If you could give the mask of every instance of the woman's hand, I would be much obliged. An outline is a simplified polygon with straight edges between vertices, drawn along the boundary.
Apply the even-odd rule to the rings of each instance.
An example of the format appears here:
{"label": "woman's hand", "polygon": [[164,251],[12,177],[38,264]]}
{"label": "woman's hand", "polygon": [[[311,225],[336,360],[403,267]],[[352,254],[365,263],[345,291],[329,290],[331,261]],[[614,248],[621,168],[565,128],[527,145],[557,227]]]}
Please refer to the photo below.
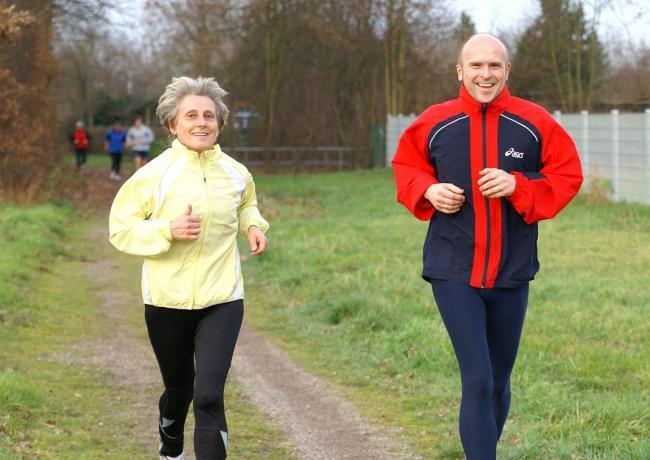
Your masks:
{"label": "woman's hand", "polygon": [[248,229],[247,236],[251,251],[251,256],[260,255],[264,253],[268,245],[268,240],[262,231],[258,227],[254,226],[250,226]]}
{"label": "woman's hand", "polygon": [[200,219],[197,215],[192,215],[192,208],[191,204],[188,204],[186,213],[178,217],[171,222],[170,227],[173,240],[194,240],[198,239],[200,232]]}
{"label": "woman's hand", "polygon": [[424,197],[429,201],[437,211],[447,214],[452,214],[458,212],[465,201],[464,190],[450,183],[438,183],[430,186],[425,193]]}

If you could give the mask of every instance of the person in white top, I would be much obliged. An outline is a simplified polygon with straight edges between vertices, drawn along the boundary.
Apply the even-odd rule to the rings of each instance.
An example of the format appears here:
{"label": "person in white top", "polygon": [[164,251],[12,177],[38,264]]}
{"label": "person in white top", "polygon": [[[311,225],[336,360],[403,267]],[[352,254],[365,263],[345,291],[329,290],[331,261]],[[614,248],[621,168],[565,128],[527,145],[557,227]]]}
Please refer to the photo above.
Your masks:
{"label": "person in white top", "polygon": [[127,140],[126,145],[132,149],[134,161],[135,169],[138,169],[147,163],[150,148],[155,138],[153,131],[148,126],[144,124],[141,116],[137,116],[132,127],[127,131]]}

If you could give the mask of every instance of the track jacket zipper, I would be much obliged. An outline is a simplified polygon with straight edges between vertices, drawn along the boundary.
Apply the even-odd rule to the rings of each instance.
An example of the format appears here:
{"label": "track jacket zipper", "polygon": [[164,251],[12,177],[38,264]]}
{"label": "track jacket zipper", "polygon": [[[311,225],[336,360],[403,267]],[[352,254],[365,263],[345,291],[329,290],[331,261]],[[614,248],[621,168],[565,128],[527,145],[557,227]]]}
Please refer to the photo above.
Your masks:
{"label": "track jacket zipper", "polygon": [[200,220],[200,233],[198,242],[199,244],[196,254],[196,262],[194,266],[194,279],[192,296],[193,296],[192,302],[194,305],[196,298],[196,294],[198,290],[197,270],[204,248],[205,236],[207,229],[207,224],[210,219],[210,196],[205,172],[206,168],[204,164],[208,161],[202,152],[198,157],[199,166],[200,168],[203,181],[204,189],[205,210]]}
{"label": "track jacket zipper", "polygon": [[[486,212],[486,242],[484,264],[483,274],[481,280],[481,289],[486,286],[488,271],[491,240],[490,204],[490,200],[488,197],[484,197]],[[488,167],[487,148],[487,103],[483,103],[481,109],[482,135],[482,149],[483,169]]]}

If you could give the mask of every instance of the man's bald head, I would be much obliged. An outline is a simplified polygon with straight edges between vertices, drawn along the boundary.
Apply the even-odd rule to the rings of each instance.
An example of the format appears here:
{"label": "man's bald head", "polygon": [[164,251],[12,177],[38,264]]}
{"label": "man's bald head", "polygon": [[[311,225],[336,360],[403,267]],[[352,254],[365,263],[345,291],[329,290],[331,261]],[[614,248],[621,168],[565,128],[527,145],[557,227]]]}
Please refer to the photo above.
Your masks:
{"label": "man's bald head", "polygon": [[489,34],[475,34],[467,40],[460,51],[456,67],[458,80],[461,81],[471,96],[480,103],[489,103],[498,96],[506,85],[511,67],[506,46],[497,38]]}
{"label": "man's bald head", "polygon": [[503,52],[504,62],[508,65],[510,62],[508,49],[504,43],[494,35],[486,33],[479,33],[471,36],[462,46],[457,56],[457,64],[462,65],[464,52],[468,49],[474,48],[477,46],[483,47],[489,44],[495,45],[501,48]]}

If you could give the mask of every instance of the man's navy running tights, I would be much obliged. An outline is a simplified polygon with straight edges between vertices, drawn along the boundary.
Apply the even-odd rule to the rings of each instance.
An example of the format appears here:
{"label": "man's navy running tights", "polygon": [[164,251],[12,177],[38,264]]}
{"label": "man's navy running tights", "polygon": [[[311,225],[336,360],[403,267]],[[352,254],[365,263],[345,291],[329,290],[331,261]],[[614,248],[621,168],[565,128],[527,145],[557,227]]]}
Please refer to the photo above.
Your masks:
{"label": "man's navy running tights", "polygon": [[502,288],[480,289],[459,282],[440,280],[431,280],[434,297],[451,340],[459,365],[462,384],[462,396],[459,422],[461,442],[468,460],[496,460],[496,446],[502,432],[510,406],[510,376],[517,354],[528,301],[528,283],[515,288]]}

